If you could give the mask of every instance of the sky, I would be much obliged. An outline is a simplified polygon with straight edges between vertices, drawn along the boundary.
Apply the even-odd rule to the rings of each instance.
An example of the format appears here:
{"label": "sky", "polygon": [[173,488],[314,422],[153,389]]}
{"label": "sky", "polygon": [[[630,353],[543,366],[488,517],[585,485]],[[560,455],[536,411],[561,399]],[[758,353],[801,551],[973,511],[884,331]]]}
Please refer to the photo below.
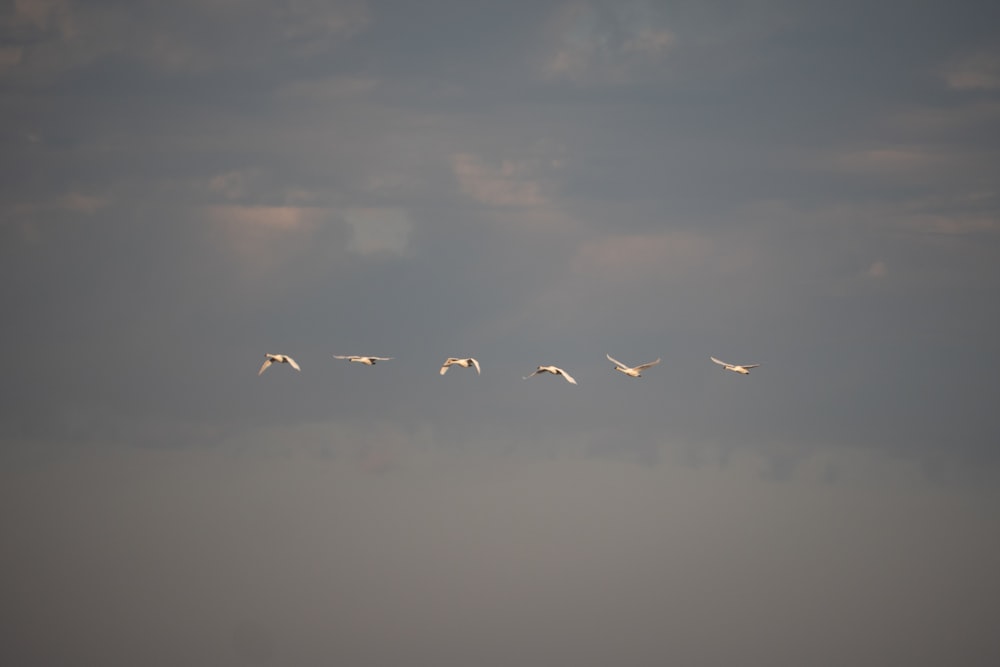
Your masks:
{"label": "sky", "polygon": [[[0,586],[0,660],[6,664],[379,665],[990,665],[1000,662],[995,599],[1000,592],[1000,429],[996,421],[1000,359],[1000,8],[989,2],[600,1],[8,0],[0,3],[0,286],[6,370],[0,379]],[[663,358],[638,380],[616,373],[606,354],[633,365]],[[459,367],[437,374],[447,356],[478,358],[483,375]],[[291,354],[303,370],[277,364],[258,377],[265,353]],[[335,359],[334,353],[394,357],[371,368]],[[761,365],[747,377],[724,371],[708,358]],[[550,375],[521,378],[549,363],[567,369],[579,386]]]}

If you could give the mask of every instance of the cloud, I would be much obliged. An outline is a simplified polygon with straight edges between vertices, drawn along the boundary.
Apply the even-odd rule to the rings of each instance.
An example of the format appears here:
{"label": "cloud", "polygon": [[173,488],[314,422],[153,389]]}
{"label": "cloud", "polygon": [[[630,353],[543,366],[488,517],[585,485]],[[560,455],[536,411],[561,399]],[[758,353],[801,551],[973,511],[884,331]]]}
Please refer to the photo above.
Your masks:
{"label": "cloud", "polygon": [[[905,143],[900,145],[844,150],[820,158],[815,162],[822,168],[832,169],[837,172],[893,182],[902,182],[924,185],[935,190],[954,180],[956,175],[962,173],[961,186],[980,188],[991,182],[988,178],[979,177],[978,171],[989,168],[991,161],[988,153],[957,146],[914,145]],[[975,175],[970,179],[967,172],[971,172]]]}
{"label": "cloud", "polygon": [[108,205],[108,199],[104,197],[76,192],[72,192],[59,198],[57,206],[64,210],[88,214],[92,214],[98,210]]}
{"label": "cloud", "polygon": [[61,34],[68,35],[73,34],[70,4],[69,0],[15,0],[13,14],[8,21],[15,26],[27,26],[43,31],[54,31]]}
{"label": "cloud", "polygon": [[546,201],[542,195],[539,182],[529,177],[531,166],[526,162],[503,160],[498,167],[489,165],[476,156],[465,153],[452,155],[452,164],[453,172],[458,179],[463,192],[481,203],[496,206],[523,207],[536,207],[544,205]]}
{"label": "cloud", "polygon": [[315,223],[318,217],[326,212],[326,210],[291,206],[261,206],[220,205],[208,207],[208,215],[212,221],[234,229],[252,230],[301,231]]}
{"label": "cloud", "polygon": [[[67,71],[87,66],[113,55],[139,63],[159,72],[174,74],[204,73],[220,69],[241,69],[258,65],[279,51],[284,59],[303,60],[322,55],[364,29],[369,23],[368,7],[361,0],[331,3],[308,0],[291,0],[281,3],[251,0],[245,2],[182,0],[168,5],[137,1],[132,12],[121,12],[98,3],[70,2],[66,0],[17,0],[13,14],[5,23],[27,34],[16,47],[23,50],[10,70],[21,69],[36,81]],[[241,38],[217,39],[218,29],[223,26]],[[0,58],[0,72],[5,60]]]}
{"label": "cloud", "polygon": [[884,261],[880,260],[875,260],[868,268],[865,272],[865,275],[870,278],[877,279],[883,278],[887,275],[888,271],[887,267]]}
{"label": "cloud", "polygon": [[226,199],[235,201],[243,199],[254,192],[260,184],[262,173],[259,169],[245,169],[221,173],[214,176],[208,182],[207,187],[209,191]]}
{"label": "cloud", "polygon": [[111,205],[113,200],[107,196],[73,190],[63,194],[55,196],[48,200],[13,204],[4,207],[0,209],[9,220],[16,221],[22,224],[33,239],[38,240],[41,229],[39,225],[44,221],[49,220],[52,213],[65,213],[91,216],[98,211]]}
{"label": "cloud", "polygon": [[900,225],[910,230],[930,234],[958,236],[981,233],[1000,233],[1000,215],[938,215],[927,213],[922,214],[918,213],[902,217],[899,221]]}
{"label": "cloud", "polygon": [[988,50],[979,52],[966,57],[951,65],[943,68],[943,77],[948,87],[954,90],[963,91],[974,91],[978,90],[989,91],[1000,89],[1000,53],[995,50]]}
{"label": "cloud", "polygon": [[340,101],[344,100],[362,98],[368,95],[377,88],[379,82],[375,78],[360,76],[334,76],[320,79],[296,81],[282,87],[278,92],[280,96],[295,100],[317,103]]}
{"label": "cloud", "polygon": [[353,233],[348,249],[360,255],[404,255],[408,250],[412,224],[406,211],[400,208],[388,207],[373,207],[369,208],[351,208],[344,212],[344,219],[351,226]]}
{"label": "cloud", "polygon": [[859,150],[842,153],[834,159],[835,163],[842,168],[849,171],[889,173],[909,172],[927,167],[935,164],[939,161],[938,157],[926,150],[916,147],[893,147],[889,148],[876,148]]}
{"label": "cloud", "polygon": [[285,3],[279,14],[282,35],[288,40],[298,42],[300,50],[305,53],[321,50],[330,38],[353,35],[366,27],[370,21],[366,2],[359,0],[353,0],[346,2],[332,3],[327,0],[291,0]]}
{"label": "cloud", "polygon": [[687,231],[669,231],[664,233],[652,234],[616,235],[585,243],[579,248],[573,262],[573,269],[578,272],[592,274],[596,271],[613,280],[637,274],[672,272],[702,265],[711,255],[715,246],[708,237]]}
{"label": "cloud", "polygon": [[21,47],[5,46],[0,48],[0,70],[14,66],[20,63],[22,56],[23,50]]}
{"label": "cloud", "polygon": [[675,38],[671,31],[656,23],[643,3],[631,3],[604,10],[592,4],[572,3],[563,7],[553,18],[553,40],[556,46],[542,65],[543,77],[588,84],[618,84],[631,83],[652,74],[657,74],[656,67],[660,65],[674,44]]}
{"label": "cloud", "polygon": [[204,214],[222,247],[238,259],[245,275],[266,276],[308,250],[310,241],[322,223],[329,221],[332,216],[330,210],[321,207],[279,206],[259,206],[228,204],[203,207]]}
{"label": "cloud", "polygon": [[[640,234],[615,234],[572,242],[563,231],[559,235],[559,248],[546,253],[548,275],[545,281],[534,285],[516,310],[506,314],[494,326],[510,331],[533,330],[545,336],[563,336],[568,332],[588,328],[594,332],[593,313],[594,304],[599,302],[604,322],[627,321],[631,329],[642,329],[662,322],[662,311],[656,308],[644,308],[641,304],[655,302],[667,289],[675,296],[694,285],[719,278],[732,279],[733,272],[740,272],[750,264],[755,253],[750,252],[740,261],[730,264],[721,259],[721,253],[729,254],[711,237],[684,230],[669,230],[660,233]],[[706,280],[701,283],[695,280],[696,275]]]}
{"label": "cloud", "polygon": [[906,130],[926,137],[928,132],[948,133],[957,130],[994,126],[1000,119],[1000,102],[977,101],[973,103],[942,107],[921,107],[910,109],[892,116],[889,125]]}

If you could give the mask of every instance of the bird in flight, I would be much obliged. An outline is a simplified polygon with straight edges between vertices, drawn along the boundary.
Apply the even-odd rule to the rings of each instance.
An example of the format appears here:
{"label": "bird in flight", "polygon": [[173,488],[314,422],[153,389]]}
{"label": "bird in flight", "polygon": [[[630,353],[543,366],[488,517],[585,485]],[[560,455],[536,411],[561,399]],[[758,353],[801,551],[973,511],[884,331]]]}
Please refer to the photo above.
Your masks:
{"label": "bird in flight", "polygon": [[440,375],[444,375],[450,366],[455,365],[465,368],[467,368],[471,366],[475,368],[477,375],[481,373],[480,364],[475,358],[466,358],[462,359],[449,357],[443,364],[439,370]]}
{"label": "bird in flight", "polygon": [[606,353],[607,358],[616,365],[615,370],[620,372],[628,376],[635,378],[641,377],[641,371],[647,369],[660,363],[661,359],[659,358],[654,361],[634,367],[629,367],[607,354]]}
{"label": "bird in flight", "polygon": [[258,375],[259,376],[274,363],[286,363],[288,364],[297,371],[301,370],[298,364],[290,356],[282,354],[273,354],[267,353],[265,362],[262,365],[259,370]]}
{"label": "bird in flight", "polygon": [[714,357],[710,357],[712,361],[724,367],[725,370],[729,370],[742,375],[749,375],[749,369],[758,367],[761,364],[730,364]]}
{"label": "bird in flight", "polygon": [[560,375],[564,377],[566,381],[574,385],[578,384],[575,379],[562,369],[554,366],[538,366],[534,372],[528,376],[523,377],[525,380],[538,374],[545,372],[555,375]]}
{"label": "bird in flight", "polygon": [[332,355],[338,359],[345,359],[351,362],[355,362],[371,366],[375,365],[377,361],[385,361],[393,359],[392,357],[362,356],[354,355]]}

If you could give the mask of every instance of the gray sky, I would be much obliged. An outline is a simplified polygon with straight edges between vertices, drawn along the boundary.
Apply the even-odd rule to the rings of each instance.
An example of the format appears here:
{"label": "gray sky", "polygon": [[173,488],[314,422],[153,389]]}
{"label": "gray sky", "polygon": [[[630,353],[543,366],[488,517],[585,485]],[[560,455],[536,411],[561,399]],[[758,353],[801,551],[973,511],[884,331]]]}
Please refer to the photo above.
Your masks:
{"label": "gray sky", "polygon": [[[0,654],[23,664],[331,664],[523,665],[800,664],[995,664],[1000,460],[996,381],[1000,370],[1000,9],[987,2],[443,2],[14,0],[0,4],[0,278],[6,370],[0,380],[0,513],[9,546],[1,555]],[[614,373],[606,352],[630,364],[664,359],[637,381]],[[550,375],[520,380],[540,364],[562,365],[580,381],[576,388]],[[484,373],[436,370],[447,356],[477,356]],[[257,373],[265,352],[289,353],[303,366]],[[332,353],[395,356],[372,369],[332,359]],[[746,378],[722,371],[708,356],[762,365]]]}

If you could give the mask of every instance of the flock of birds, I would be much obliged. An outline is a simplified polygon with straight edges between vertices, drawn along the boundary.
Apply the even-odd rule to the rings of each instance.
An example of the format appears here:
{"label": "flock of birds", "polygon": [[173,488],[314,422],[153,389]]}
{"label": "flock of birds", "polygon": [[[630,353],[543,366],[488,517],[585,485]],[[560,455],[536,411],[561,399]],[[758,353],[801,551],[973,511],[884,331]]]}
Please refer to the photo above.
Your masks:
{"label": "flock of birds", "polygon": [[[642,371],[661,363],[660,358],[648,363],[630,367],[607,354],[607,359],[615,364],[615,370],[629,377],[636,378],[642,377]],[[448,357],[439,370],[439,375],[444,375],[452,365],[456,365],[463,368],[473,367],[477,374],[481,374],[480,362],[474,358],[460,358]],[[284,354],[275,354],[267,353],[265,361],[258,371],[258,377],[274,363],[286,363],[297,371],[302,370],[293,358]],[[526,379],[544,373],[561,376],[571,384],[578,384],[576,380],[563,369],[552,365],[544,366],[539,365],[533,373],[522,378]],[[378,362],[390,360],[394,357],[363,356],[355,355],[332,355],[337,359],[373,366]],[[749,375],[750,369],[758,367],[760,364],[731,364],[720,360],[714,357],[709,357],[712,361],[727,370],[743,375]]]}

